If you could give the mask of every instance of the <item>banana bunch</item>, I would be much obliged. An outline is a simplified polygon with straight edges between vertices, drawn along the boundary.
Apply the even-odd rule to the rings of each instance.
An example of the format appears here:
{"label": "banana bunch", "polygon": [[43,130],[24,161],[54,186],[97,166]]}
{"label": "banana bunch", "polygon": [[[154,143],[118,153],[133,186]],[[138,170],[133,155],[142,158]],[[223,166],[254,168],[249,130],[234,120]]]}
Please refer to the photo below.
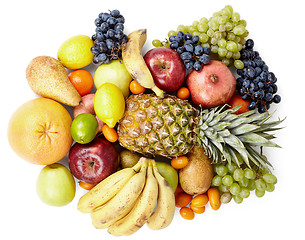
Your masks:
{"label": "banana bunch", "polygon": [[149,228],[156,230],[167,227],[171,222],[174,216],[175,208],[175,199],[173,190],[167,181],[162,177],[158,171],[157,166],[154,160],[142,157],[134,167],[123,169],[109,176],[98,184],[87,193],[81,197],[78,203],[78,210],[84,213],[90,213],[93,226],[98,229],[108,228],[108,232],[115,236],[123,236],[130,235],[136,232],[146,223]]}
{"label": "banana bunch", "polygon": [[123,46],[122,51],[122,56],[124,64],[126,68],[135,81],[136,81],[142,86],[153,90],[157,96],[162,97],[164,92],[156,86],[153,78],[148,67],[145,62],[142,55],[142,49],[145,43],[147,38],[146,29],[140,29],[135,31],[134,31],[129,34],[127,43]]}

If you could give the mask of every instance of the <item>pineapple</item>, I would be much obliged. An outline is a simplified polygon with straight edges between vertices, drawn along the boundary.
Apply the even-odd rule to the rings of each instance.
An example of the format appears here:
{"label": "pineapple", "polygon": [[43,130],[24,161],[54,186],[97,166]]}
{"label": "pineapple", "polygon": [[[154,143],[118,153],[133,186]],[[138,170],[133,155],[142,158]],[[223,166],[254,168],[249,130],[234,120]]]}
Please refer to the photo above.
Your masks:
{"label": "pineapple", "polygon": [[267,113],[255,114],[254,110],[238,115],[232,114],[240,108],[226,109],[226,106],[221,106],[210,109],[205,109],[200,111],[194,108],[188,101],[180,99],[174,96],[166,95],[163,99],[152,94],[142,94],[140,95],[131,95],[126,101],[126,108],[124,117],[120,121],[118,127],[118,134],[120,144],[127,149],[146,155],[154,156],[159,155],[170,158],[187,154],[192,148],[196,144],[204,148],[207,155],[214,163],[229,162],[233,162],[239,165],[241,159],[250,167],[254,165],[265,167],[272,165],[253,148],[257,146],[280,147],[269,140],[275,137],[267,132],[279,129],[274,127],[284,120],[265,123],[271,117]]}

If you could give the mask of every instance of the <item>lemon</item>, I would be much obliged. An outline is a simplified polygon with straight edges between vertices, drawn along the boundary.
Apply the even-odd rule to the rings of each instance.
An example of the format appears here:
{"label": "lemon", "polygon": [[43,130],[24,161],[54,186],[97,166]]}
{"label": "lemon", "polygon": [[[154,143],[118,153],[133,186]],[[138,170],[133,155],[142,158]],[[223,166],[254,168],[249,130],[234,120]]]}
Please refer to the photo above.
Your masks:
{"label": "lemon", "polygon": [[95,112],[99,119],[105,123],[111,128],[113,128],[119,120],[123,117],[125,110],[125,101],[124,96],[120,88],[115,85],[116,84],[110,83],[103,83],[97,90],[94,97],[94,108]]}
{"label": "lemon", "polygon": [[67,68],[71,69],[75,69],[82,68],[88,65],[92,62],[94,56],[91,51],[91,47],[95,45],[92,39],[85,35],[78,35],[72,37],[68,39],[63,43],[62,44],[59,49],[57,55],[58,60]]}

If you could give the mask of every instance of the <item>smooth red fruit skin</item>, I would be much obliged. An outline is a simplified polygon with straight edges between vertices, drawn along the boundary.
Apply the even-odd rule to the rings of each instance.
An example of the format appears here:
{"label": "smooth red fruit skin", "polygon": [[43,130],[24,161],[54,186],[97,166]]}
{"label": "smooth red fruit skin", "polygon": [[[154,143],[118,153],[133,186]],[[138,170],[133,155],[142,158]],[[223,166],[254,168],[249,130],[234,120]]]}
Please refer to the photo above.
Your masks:
{"label": "smooth red fruit skin", "polygon": [[[188,75],[186,82],[191,95],[192,100],[195,105],[200,106],[204,108],[210,108],[225,104],[230,100],[234,93],[236,88],[236,80],[233,74],[230,70],[225,64],[220,61],[215,60],[211,60],[210,63],[204,66],[201,71],[198,72],[194,70]],[[215,77],[213,79],[213,74],[217,76],[217,80]]]}
{"label": "smooth red fruit skin", "polygon": [[165,47],[158,47],[150,50],[144,55],[144,59],[153,77],[155,83],[157,87],[167,92],[173,92],[179,89],[185,78],[186,70],[184,65],[179,55],[175,50]]}
{"label": "smooth red fruit skin", "polygon": [[230,108],[233,108],[237,106],[242,105],[242,107],[238,110],[235,112],[233,113],[235,114],[239,114],[244,113],[248,111],[249,111],[248,106],[250,102],[249,100],[244,100],[242,99],[240,94],[236,93],[235,92],[233,96],[230,100],[228,104],[229,104]]}
{"label": "smooth red fruit skin", "polygon": [[83,144],[75,143],[70,150],[68,157],[69,161],[69,167],[71,171],[74,176],[81,181],[94,185],[98,183],[116,171],[118,167],[119,163],[119,156],[113,144],[102,138],[96,137],[94,140],[87,144]]}

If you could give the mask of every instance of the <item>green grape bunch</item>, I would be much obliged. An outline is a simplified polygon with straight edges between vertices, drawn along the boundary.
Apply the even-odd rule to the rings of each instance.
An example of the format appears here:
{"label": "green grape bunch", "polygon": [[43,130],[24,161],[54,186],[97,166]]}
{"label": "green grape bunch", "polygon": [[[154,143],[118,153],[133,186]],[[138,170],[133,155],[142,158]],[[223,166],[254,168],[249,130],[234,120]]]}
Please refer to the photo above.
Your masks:
{"label": "green grape bunch", "polygon": [[241,203],[244,199],[249,197],[251,191],[254,191],[257,197],[263,197],[266,191],[269,192],[273,192],[275,188],[275,184],[277,183],[277,179],[275,175],[271,173],[269,169],[250,168],[243,166],[244,165],[239,166],[232,164],[227,163],[226,165],[218,164],[214,166],[214,170],[215,174],[212,181],[212,185],[218,188],[221,193],[221,202],[226,203],[230,202],[232,198],[237,203]]}
{"label": "green grape bunch", "polygon": [[[210,47],[212,53],[214,53],[216,59],[219,59],[228,66],[230,65],[240,58],[240,52],[245,44],[246,42],[246,38],[249,34],[246,28],[247,22],[240,18],[240,14],[238,12],[234,12],[232,6],[227,5],[219,11],[214,13],[211,18],[202,17],[199,21],[195,20],[191,25],[179,25],[176,30],[177,31],[172,30],[168,32],[168,37],[175,35],[180,31],[184,33],[189,33],[193,35],[193,36],[197,35],[199,37],[199,41],[202,47]],[[153,46],[158,47],[164,46],[165,47],[169,47],[169,43],[168,39],[161,41],[156,39],[152,41]]]}

